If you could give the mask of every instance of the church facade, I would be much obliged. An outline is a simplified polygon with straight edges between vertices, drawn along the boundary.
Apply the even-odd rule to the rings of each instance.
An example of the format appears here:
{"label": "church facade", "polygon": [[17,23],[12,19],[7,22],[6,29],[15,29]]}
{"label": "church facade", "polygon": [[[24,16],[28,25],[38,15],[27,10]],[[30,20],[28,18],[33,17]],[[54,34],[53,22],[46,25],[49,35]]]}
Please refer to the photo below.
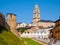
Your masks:
{"label": "church facade", "polygon": [[55,26],[55,23],[53,21],[47,20],[41,20],[40,15],[40,11],[37,4],[36,4],[34,9],[33,12],[33,19],[32,24],[31,22],[28,26],[27,24],[28,27],[26,31],[25,29],[25,31],[22,35],[21,33],[21,37],[29,37],[27,38],[39,37],[41,39],[42,37],[42,39],[50,37],[49,36],[51,28],[52,30]]}
{"label": "church facade", "polygon": [[33,17],[32,26],[40,26],[44,28],[44,27],[48,27],[55,26],[55,23],[53,21],[49,20],[41,20],[40,13],[40,11],[38,5],[36,4],[34,9],[33,12]]}
{"label": "church facade", "polygon": [[[25,28],[26,26],[31,27],[31,26],[34,27],[38,27],[36,28],[40,27],[44,28],[53,27],[55,26],[55,23],[53,21],[49,20],[41,20],[40,13],[40,11],[38,5],[36,4],[33,11],[33,19],[31,23],[26,25]],[[18,22],[17,27],[23,26],[22,23],[20,25]]]}
{"label": "church facade", "polygon": [[[17,26],[17,27],[21,28],[22,25],[23,28],[28,28],[24,31],[26,32],[30,32],[34,33],[35,31],[44,30],[46,31],[48,28],[48,31],[54,28],[55,27],[55,23],[53,21],[49,20],[41,20],[40,11],[38,5],[36,4],[33,11],[33,18],[32,23],[28,24],[26,24],[26,25],[21,23],[22,24],[18,23]],[[24,27],[23,25],[24,25],[26,26]]]}

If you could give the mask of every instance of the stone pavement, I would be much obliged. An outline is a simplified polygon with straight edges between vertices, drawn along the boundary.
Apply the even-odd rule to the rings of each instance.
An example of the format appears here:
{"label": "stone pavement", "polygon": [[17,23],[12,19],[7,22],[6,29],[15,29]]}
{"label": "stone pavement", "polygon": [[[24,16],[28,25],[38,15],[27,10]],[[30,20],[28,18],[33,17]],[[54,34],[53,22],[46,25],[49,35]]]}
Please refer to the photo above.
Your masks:
{"label": "stone pavement", "polygon": [[[42,42],[48,43],[48,40],[46,39],[44,39],[34,38],[39,41],[40,40]],[[57,44],[50,44],[53,45],[60,45],[60,41],[58,39],[56,43]]]}
{"label": "stone pavement", "polygon": [[60,41],[57,41],[56,44],[51,44],[54,45],[60,45]]}

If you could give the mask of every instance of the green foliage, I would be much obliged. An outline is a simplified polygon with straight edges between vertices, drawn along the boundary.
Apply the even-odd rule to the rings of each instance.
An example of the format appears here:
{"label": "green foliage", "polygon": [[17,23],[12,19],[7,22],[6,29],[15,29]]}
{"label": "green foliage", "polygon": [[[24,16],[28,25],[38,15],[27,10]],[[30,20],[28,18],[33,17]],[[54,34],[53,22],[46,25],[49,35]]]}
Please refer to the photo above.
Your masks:
{"label": "green foliage", "polygon": [[5,30],[8,31],[5,27],[0,26],[0,33]]}
{"label": "green foliage", "polygon": [[25,28],[18,28],[17,30],[22,33],[25,31]]}
{"label": "green foliage", "polygon": [[24,42],[28,45],[43,45],[36,42],[29,38],[23,38]]}

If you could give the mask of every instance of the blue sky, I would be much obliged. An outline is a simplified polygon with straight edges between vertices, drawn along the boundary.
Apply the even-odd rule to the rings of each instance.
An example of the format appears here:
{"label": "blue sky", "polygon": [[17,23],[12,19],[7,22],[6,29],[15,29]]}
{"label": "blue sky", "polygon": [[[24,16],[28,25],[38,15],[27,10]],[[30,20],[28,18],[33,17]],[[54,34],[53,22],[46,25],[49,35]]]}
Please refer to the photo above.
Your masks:
{"label": "blue sky", "polygon": [[17,22],[23,22],[28,23],[32,22],[33,16],[33,12],[35,4],[38,3],[38,4],[40,11],[41,15],[40,13],[41,17],[41,21],[42,19],[45,20],[50,20],[54,21],[58,19],[60,15],[60,0],[0,0],[0,12],[1,12],[6,16],[7,13],[11,13],[16,14],[17,18]]}

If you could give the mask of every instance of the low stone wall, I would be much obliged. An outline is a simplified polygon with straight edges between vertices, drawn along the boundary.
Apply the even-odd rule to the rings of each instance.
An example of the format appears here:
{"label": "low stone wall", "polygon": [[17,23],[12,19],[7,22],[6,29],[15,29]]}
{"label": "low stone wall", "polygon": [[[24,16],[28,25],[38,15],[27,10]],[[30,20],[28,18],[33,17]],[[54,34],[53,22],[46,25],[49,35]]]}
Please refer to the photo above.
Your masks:
{"label": "low stone wall", "polygon": [[24,33],[20,35],[21,37],[26,38],[32,38],[36,37],[43,38],[48,38],[49,33]]}

